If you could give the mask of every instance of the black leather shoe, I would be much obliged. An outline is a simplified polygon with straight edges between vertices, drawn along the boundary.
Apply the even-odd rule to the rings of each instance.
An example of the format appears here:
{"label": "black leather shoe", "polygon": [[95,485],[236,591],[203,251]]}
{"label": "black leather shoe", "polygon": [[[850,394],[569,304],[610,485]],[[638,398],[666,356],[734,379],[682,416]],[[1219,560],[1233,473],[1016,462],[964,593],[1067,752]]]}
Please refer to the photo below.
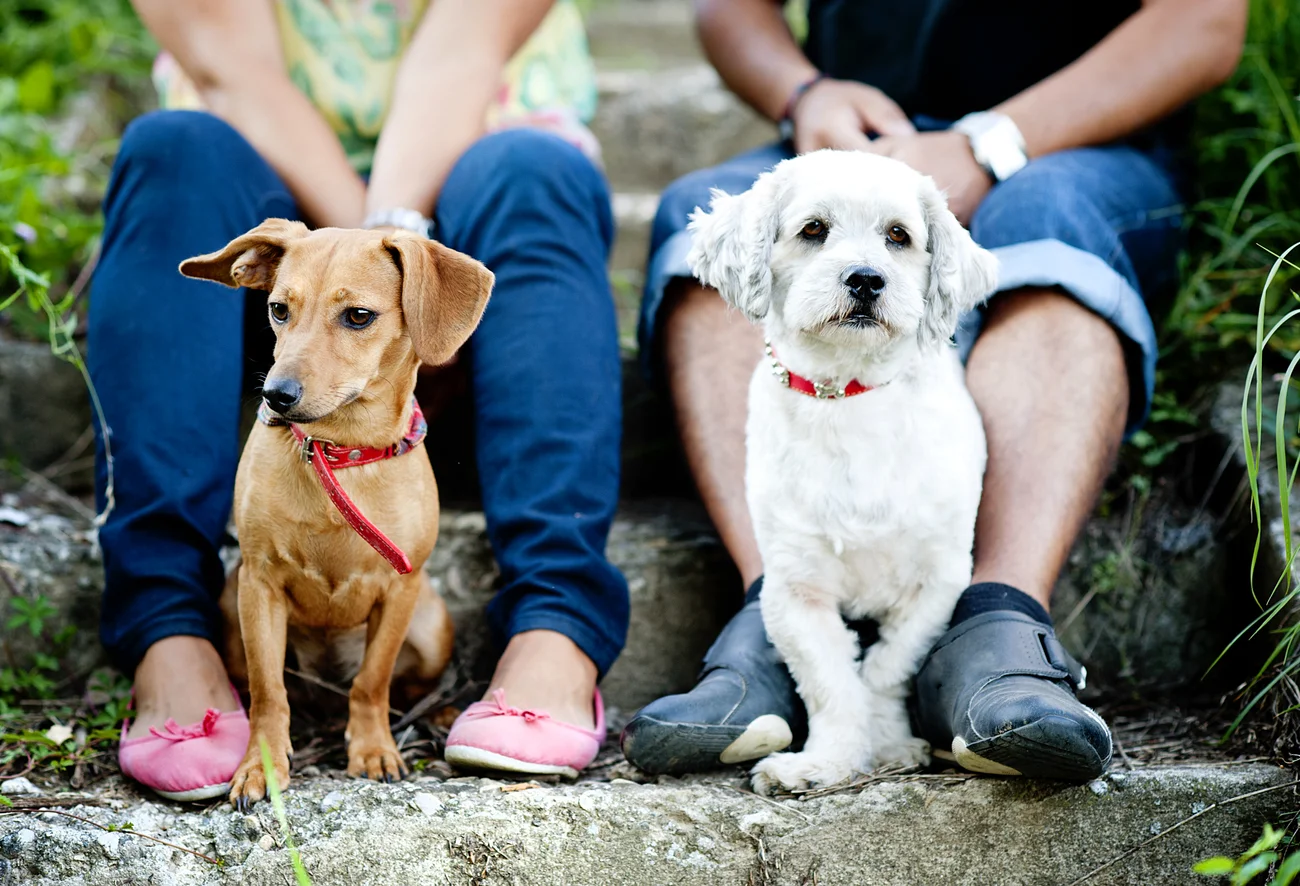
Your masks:
{"label": "black leather shoe", "polygon": [[921,735],[931,743],[935,756],[950,759],[969,771],[1002,775],[1017,775],[1071,781],[1088,781],[1104,773],[1113,753],[1110,731],[1099,715],[1076,699],[1076,691],[1083,687],[1087,671],[1064,650],[1050,627],[1016,611],[992,611],[965,620],[942,635],[917,675],[916,712]]}
{"label": "black leather shoe", "polygon": [[754,760],[788,747],[806,729],[804,710],[790,674],[766,635],[760,610],[761,577],[747,592],[745,605],[728,623],[706,655],[698,684],[688,693],[661,698],[644,707],[626,726],[621,737],[622,750],[630,763],[651,774],[696,772]]}

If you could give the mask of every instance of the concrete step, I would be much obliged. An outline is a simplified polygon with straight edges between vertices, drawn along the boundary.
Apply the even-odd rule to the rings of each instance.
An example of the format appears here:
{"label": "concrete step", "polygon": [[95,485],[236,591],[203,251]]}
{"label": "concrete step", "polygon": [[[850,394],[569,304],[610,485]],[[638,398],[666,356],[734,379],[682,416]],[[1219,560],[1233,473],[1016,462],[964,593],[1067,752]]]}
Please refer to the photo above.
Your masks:
{"label": "concrete step", "polygon": [[599,74],[600,102],[592,128],[601,143],[607,173],[615,191],[658,193],[666,185],[689,172],[718,163],[737,154],[776,139],[775,126],[754,112],[727,90],[711,67],[703,63],[660,70],[604,70]]}
{"label": "concrete step", "polygon": [[702,61],[703,55],[695,30],[692,4],[685,0],[595,0],[585,16],[589,47],[594,60],[603,70],[612,68],[654,70]]}
{"label": "concrete step", "polygon": [[[726,886],[871,883],[875,886],[1058,886],[1086,882],[1091,886],[1192,884],[1192,864],[1213,854],[1238,855],[1253,842],[1266,822],[1278,823],[1295,810],[1294,776],[1278,768],[1258,765],[1153,767],[1115,773],[1084,786],[979,778],[884,779],[861,788],[812,799],[769,800],[744,792],[739,778],[673,780],[645,786],[628,780],[560,786],[508,784],[487,779],[418,777],[396,785],[317,778],[296,779],[285,793],[289,829],[310,878],[321,886],[424,883],[475,884],[620,884]],[[245,816],[220,803],[205,809],[147,799],[114,779],[97,788],[89,804],[61,810],[88,821],[34,811],[0,817],[0,882],[44,886],[117,883],[168,886],[280,886],[295,881],[282,833],[265,801]]]}

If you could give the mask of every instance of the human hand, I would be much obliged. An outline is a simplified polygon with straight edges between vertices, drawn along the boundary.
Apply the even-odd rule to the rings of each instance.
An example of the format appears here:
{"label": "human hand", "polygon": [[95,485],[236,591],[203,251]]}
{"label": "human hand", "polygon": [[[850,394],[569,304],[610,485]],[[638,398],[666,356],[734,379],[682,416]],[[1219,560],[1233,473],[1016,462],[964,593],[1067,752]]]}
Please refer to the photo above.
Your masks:
{"label": "human hand", "polygon": [[904,136],[915,133],[915,128],[899,105],[878,89],[865,84],[828,78],[817,81],[799,98],[793,114],[795,151],[800,154],[824,148],[844,150],[867,150],[872,143],[867,133],[896,136]]}
{"label": "human hand", "polygon": [[869,143],[865,150],[891,157],[906,163],[914,169],[933,178],[940,189],[946,193],[949,208],[963,226],[967,225],[980,203],[992,187],[993,180],[975,160],[966,136],[958,132],[943,131],[894,136],[883,136]]}

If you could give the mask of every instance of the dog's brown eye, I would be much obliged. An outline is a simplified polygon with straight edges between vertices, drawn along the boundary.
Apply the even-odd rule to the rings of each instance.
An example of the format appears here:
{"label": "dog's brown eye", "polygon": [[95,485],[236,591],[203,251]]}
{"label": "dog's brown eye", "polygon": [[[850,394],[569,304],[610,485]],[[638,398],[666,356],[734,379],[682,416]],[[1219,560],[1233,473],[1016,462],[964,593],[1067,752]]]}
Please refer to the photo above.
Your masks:
{"label": "dog's brown eye", "polygon": [[374,320],[377,315],[372,311],[362,308],[348,308],[343,313],[342,318],[344,323],[351,328],[356,329],[362,329],[370,325]]}
{"label": "dog's brown eye", "polygon": [[815,219],[805,224],[800,233],[803,238],[811,240],[820,240],[825,238],[828,233],[828,228],[824,222]]}
{"label": "dog's brown eye", "polygon": [[272,302],[269,306],[270,315],[276,323],[283,323],[287,321],[289,317],[289,310],[287,304]]}
{"label": "dog's brown eye", "polygon": [[888,239],[893,243],[899,245],[906,245],[910,240],[910,236],[906,230],[899,226],[895,225],[890,228],[887,233]]}

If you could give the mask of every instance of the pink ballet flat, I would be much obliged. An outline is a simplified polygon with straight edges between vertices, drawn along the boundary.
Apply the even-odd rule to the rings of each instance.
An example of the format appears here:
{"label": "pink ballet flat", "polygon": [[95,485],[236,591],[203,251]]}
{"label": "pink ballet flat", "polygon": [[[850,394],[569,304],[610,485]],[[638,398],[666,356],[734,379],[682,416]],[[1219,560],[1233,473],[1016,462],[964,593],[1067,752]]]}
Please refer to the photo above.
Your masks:
{"label": "pink ballet flat", "polygon": [[451,764],[462,767],[528,774],[556,774],[573,778],[594,760],[604,739],[606,730],[602,699],[598,690],[594,693],[595,731],[555,720],[548,713],[517,709],[505,705],[505,690],[497,689],[492,693],[492,700],[473,703],[454,721],[446,743],[445,758]]}
{"label": "pink ballet flat", "polygon": [[249,745],[250,731],[248,717],[233,686],[231,690],[239,707],[238,711],[222,712],[209,707],[201,723],[180,727],[172,718],[166,721],[162,730],[151,726],[149,736],[127,739],[128,723],[124,721],[119,750],[119,765],[122,772],[167,799],[188,802],[217,798],[229,792],[231,779],[243,759]]}

